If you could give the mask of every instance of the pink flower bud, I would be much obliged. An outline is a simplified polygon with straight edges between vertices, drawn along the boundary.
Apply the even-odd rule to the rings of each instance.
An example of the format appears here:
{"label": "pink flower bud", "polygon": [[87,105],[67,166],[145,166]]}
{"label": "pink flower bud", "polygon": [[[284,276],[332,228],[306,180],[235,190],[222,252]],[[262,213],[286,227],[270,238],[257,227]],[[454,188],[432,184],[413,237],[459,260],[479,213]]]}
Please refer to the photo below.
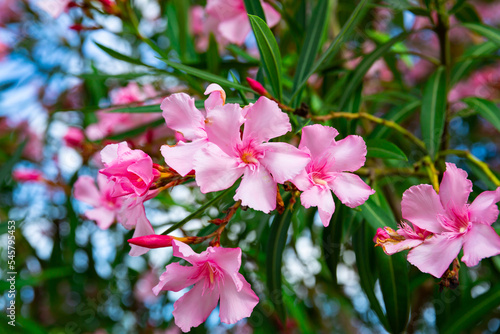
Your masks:
{"label": "pink flower bud", "polygon": [[251,88],[258,94],[261,95],[266,96],[270,96],[270,95],[264,87],[257,81],[253,79],[247,77],[246,79]]}
{"label": "pink flower bud", "polygon": [[70,127],[67,132],[63,138],[64,142],[65,142],[66,146],[74,148],[81,148],[85,138],[83,131],[79,128],[74,127]]}
{"label": "pink flower bud", "polygon": [[13,170],[12,176],[15,181],[20,182],[35,181],[39,181],[43,179],[42,173],[38,170],[34,169],[19,169],[14,171]]}
{"label": "pink flower bud", "polygon": [[152,249],[154,248],[171,247],[172,245],[172,240],[176,238],[168,235],[158,235],[154,234],[152,235],[148,235],[129,239],[128,242],[135,245]]}

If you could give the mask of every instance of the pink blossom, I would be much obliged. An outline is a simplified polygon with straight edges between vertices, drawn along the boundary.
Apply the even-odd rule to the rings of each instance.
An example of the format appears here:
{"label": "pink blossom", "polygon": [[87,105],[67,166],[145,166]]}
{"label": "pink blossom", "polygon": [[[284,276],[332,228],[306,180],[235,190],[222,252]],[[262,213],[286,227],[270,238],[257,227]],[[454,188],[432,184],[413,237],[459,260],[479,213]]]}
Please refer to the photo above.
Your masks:
{"label": "pink blossom", "polygon": [[26,168],[22,169],[17,169],[12,172],[12,176],[14,180],[18,182],[39,181],[43,179],[43,175],[40,170],[34,169],[29,169]]}
{"label": "pink blossom", "polygon": [[160,277],[160,281],[157,286],[152,289],[157,296],[162,290],[173,291],[179,291],[194,284],[193,288],[175,302],[173,314],[176,325],[186,332],[204,322],[220,301],[220,308],[219,315],[222,322],[229,324],[235,323],[241,319],[250,316],[259,299],[252,290],[250,285],[238,271],[241,265],[241,248],[208,247],[206,251],[199,254],[195,253],[190,247],[181,242],[173,240],[173,255],[189,262],[192,266],[182,266],[176,262],[167,266],[165,271]]}
{"label": "pink blossom", "polygon": [[227,115],[234,115],[241,118],[241,107],[237,104],[225,104],[226,95],[223,89],[217,84],[211,84],[206,89],[205,94],[210,96],[205,100],[205,112],[198,110],[195,106],[195,100],[185,93],[179,93],[173,94],[168,97],[162,102],[161,107],[167,126],[182,135],[183,140],[178,142],[175,146],[163,145],[161,148],[161,152],[164,157],[167,164],[174,169],[183,177],[193,170],[193,158],[194,154],[208,143],[208,139],[206,128],[213,126],[213,121],[211,115],[213,110],[220,110]]}
{"label": "pink blossom", "polygon": [[376,246],[381,246],[386,254],[391,255],[398,252],[416,247],[424,242],[426,238],[433,234],[416,226],[413,227],[409,224],[401,221],[400,228],[396,231],[389,227],[381,228],[378,229],[376,235],[373,240],[376,244]]}
{"label": "pink blossom", "polygon": [[115,182],[112,195],[115,196],[121,196],[131,194],[138,196],[144,196],[148,191],[153,182],[160,176],[159,171],[153,168],[152,158],[140,150],[131,150],[126,142],[120,143],[107,145],[101,152],[101,157],[105,167],[99,171],[108,177],[111,181]]}
{"label": "pink blossom", "polygon": [[85,136],[82,130],[82,129],[75,127],[69,127],[66,133],[63,138],[63,139],[65,143],[68,147],[77,148],[81,148],[83,143],[85,139]]}
{"label": "pink blossom", "polygon": [[229,188],[238,179],[243,175],[242,181],[234,196],[234,200],[241,200],[243,205],[268,213],[276,208],[277,183],[282,183],[295,177],[306,165],[309,161],[309,155],[286,143],[268,142],[269,140],[283,135],[291,130],[288,116],[280,110],[277,103],[265,97],[260,97],[256,103],[244,109],[246,119],[242,136],[240,132],[242,117],[237,113],[228,113],[221,109],[212,109],[210,117],[210,126],[205,127],[209,142],[194,156],[194,165],[196,180],[202,193],[218,191]]}
{"label": "pink blossom", "polygon": [[491,226],[497,219],[499,212],[496,203],[500,201],[500,187],[493,191],[486,191],[480,194],[471,204],[466,203],[472,190],[472,183],[467,178],[467,173],[451,163],[446,163],[447,168],[440,185],[439,196],[430,185],[424,185],[413,186],[403,194],[402,207],[402,215],[416,227],[431,232],[433,236],[425,239],[423,243],[411,250],[408,255],[408,261],[424,272],[429,273],[436,277],[441,277],[463,247],[463,256],[461,260],[468,266],[476,266],[481,259],[500,254],[500,237]]}
{"label": "pink blossom", "polygon": [[21,9],[20,2],[16,0],[3,0],[1,1],[0,2],[0,26],[5,26],[5,24],[12,22],[18,21],[21,17],[23,13],[22,13]]}
{"label": "pink blossom", "polygon": [[98,187],[96,187],[93,177],[87,176],[80,176],[74,185],[74,197],[78,200],[90,205],[94,208],[86,211],[85,214],[86,218],[96,221],[97,225],[102,229],[108,229],[116,219],[118,213],[121,208],[125,198],[119,197],[113,197],[114,182],[109,180],[102,174],[98,174],[97,179]]}
{"label": "pink blossom", "polygon": [[[217,31],[214,31],[215,34],[220,36],[232,43],[239,45],[243,44],[247,36],[251,32],[251,27],[246,9],[243,0],[208,0],[206,8],[208,15],[214,17],[218,22]],[[268,26],[272,27],[279,23],[281,16],[272,6],[265,2],[261,2]]]}
{"label": "pink blossom", "polygon": [[58,18],[66,9],[67,8],[69,3],[70,3],[70,0],[42,0],[44,1],[39,1],[37,2],[37,6],[44,11],[54,18]]}
{"label": "pink blossom", "polygon": [[335,206],[331,192],[332,190],[342,203],[350,207],[356,207],[364,203],[375,191],[368,186],[360,177],[352,173],[364,165],[366,153],[366,144],[360,136],[350,135],[339,141],[334,141],[339,132],[331,127],[319,125],[311,125],[303,128],[299,149],[310,153],[312,159],[302,172],[291,181],[302,191],[301,202],[307,208],[314,206],[318,207],[319,215],[324,226],[328,226],[332,215],[335,210]]}
{"label": "pink blossom", "polygon": [[172,245],[172,241],[177,238],[169,235],[158,235],[154,234],[152,235],[147,235],[135,238],[129,239],[128,242],[134,245],[137,245],[143,247],[152,249],[156,248],[171,247]]}

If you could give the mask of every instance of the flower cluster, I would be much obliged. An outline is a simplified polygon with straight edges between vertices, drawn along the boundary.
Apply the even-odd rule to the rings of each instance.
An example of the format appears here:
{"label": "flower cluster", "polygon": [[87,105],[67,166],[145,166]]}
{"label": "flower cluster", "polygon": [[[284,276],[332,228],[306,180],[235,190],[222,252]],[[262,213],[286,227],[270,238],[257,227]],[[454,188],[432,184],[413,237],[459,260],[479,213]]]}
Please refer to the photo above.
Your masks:
{"label": "flower cluster", "polygon": [[424,184],[410,187],[403,195],[402,205],[402,217],[413,225],[413,229],[407,222],[401,223],[401,227],[396,231],[388,227],[378,230],[374,240],[389,255],[406,249],[410,249],[407,260],[422,271],[433,275],[438,278],[442,276],[463,247],[463,255],[461,259],[467,266],[476,266],[481,259],[500,254],[500,237],[491,226],[497,219],[499,212],[496,203],[500,201],[500,187],[493,191],[486,191],[480,194],[472,203],[468,205],[468,198],[472,190],[472,182],[467,179],[467,173],[451,163],[446,163],[447,168],[440,185],[439,195],[430,185]]}

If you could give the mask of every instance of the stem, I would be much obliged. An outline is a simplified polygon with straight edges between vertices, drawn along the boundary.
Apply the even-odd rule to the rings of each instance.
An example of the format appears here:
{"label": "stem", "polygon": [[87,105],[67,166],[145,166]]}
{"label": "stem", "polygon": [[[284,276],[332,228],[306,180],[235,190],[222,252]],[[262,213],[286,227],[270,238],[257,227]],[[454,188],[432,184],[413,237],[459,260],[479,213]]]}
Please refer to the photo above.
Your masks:
{"label": "stem", "polygon": [[480,160],[468,151],[467,150],[447,149],[449,150],[442,151],[438,153],[438,156],[454,155],[465,158],[482,170],[487,177],[496,185],[494,186],[500,187],[500,181],[492,171],[487,163]]}
{"label": "stem", "polygon": [[438,194],[439,192],[439,186],[438,177],[439,173],[436,168],[430,156],[425,156],[423,160],[424,165],[427,167],[426,169],[428,173],[429,178],[433,187],[436,191]]}
{"label": "stem", "polygon": [[419,139],[410,132],[402,127],[398,124],[392,121],[377,117],[373,115],[369,114],[365,112],[354,113],[344,112],[333,112],[328,115],[322,116],[312,116],[311,119],[319,121],[324,121],[335,118],[339,118],[356,119],[363,118],[371,121],[375,123],[383,125],[393,129],[399,132],[405,136],[409,139],[424,151],[426,151],[425,145],[423,141]]}

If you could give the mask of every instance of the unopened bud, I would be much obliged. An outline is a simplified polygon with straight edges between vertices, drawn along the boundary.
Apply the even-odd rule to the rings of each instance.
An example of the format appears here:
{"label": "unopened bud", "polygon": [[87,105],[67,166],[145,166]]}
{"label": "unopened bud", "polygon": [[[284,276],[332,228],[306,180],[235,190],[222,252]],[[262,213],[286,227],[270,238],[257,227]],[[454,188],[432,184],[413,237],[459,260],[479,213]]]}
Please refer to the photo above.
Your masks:
{"label": "unopened bud", "polygon": [[128,243],[138,246],[152,249],[166,247],[172,247],[172,240],[177,240],[188,244],[196,241],[198,237],[176,237],[168,235],[160,235],[152,234],[154,235],[149,235],[128,239]]}
{"label": "unopened bud", "polygon": [[246,79],[249,85],[257,94],[269,97],[270,95],[267,91],[263,86],[262,84],[255,80],[247,77]]}

